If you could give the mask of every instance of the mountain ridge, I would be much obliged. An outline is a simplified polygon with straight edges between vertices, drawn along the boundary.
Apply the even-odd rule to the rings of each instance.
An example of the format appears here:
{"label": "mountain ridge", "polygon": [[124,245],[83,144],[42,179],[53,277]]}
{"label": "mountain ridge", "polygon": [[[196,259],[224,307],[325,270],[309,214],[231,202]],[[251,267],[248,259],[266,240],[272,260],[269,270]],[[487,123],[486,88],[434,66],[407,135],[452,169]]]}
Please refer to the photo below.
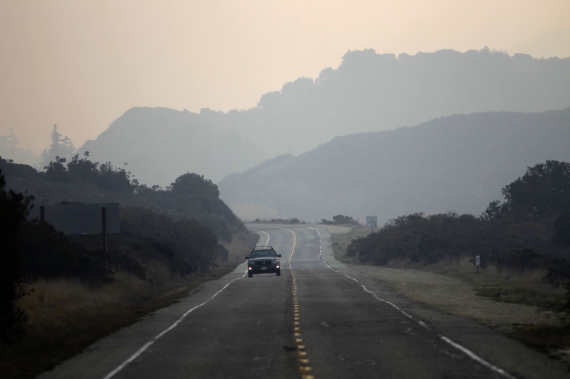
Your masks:
{"label": "mountain ridge", "polygon": [[505,53],[484,49],[479,51],[472,50],[464,53],[448,50],[410,55],[377,54],[374,50],[351,51],[345,54],[340,67],[323,69],[316,79],[303,78],[284,84],[281,90],[262,95],[256,107],[239,111],[219,112],[204,108],[198,113],[160,108],[133,108],[120,117],[94,141],[88,141],[79,151],[89,150],[96,159],[110,158],[113,162],[128,162],[131,170],[142,182],[166,186],[181,172],[200,172],[216,181],[233,172],[240,172],[265,160],[283,154],[301,154],[335,137],[354,133],[387,130],[407,125],[416,125],[441,116],[495,111],[534,112],[570,107],[570,58],[536,59],[523,54],[509,55]]}
{"label": "mountain ridge", "polygon": [[404,127],[388,131],[355,134],[336,138],[294,158],[266,168],[263,164],[239,174],[229,175],[218,183],[222,199],[244,218],[264,218],[262,214],[247,214],[248,205],[255,204],[282,216],[303,218],[309,221],[331,217],[335,214],[345,214],[362,219],[372,210],[383,221],[405,214],[417,212],[440,213],[449,211],[480,214],[490,201],[501,198],[500,189],[524,173],[526,167],[549,160],[570,161],[570,107],[563,110],[535,113],[491,112],[449,116],[432,120],[414,127]]}

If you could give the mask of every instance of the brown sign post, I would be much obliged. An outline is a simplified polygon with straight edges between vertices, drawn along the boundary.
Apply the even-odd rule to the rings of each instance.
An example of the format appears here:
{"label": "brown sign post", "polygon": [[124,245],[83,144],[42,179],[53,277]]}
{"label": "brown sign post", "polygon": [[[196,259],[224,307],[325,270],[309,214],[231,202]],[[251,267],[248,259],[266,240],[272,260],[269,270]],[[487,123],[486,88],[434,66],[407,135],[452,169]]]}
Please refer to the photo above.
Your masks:
{"label": "brown sign post", "polygon": [[106,254],[107,252],[107,241],[106,222],[106,208],[104,205],[101,209],[102,230],[103,250]]}

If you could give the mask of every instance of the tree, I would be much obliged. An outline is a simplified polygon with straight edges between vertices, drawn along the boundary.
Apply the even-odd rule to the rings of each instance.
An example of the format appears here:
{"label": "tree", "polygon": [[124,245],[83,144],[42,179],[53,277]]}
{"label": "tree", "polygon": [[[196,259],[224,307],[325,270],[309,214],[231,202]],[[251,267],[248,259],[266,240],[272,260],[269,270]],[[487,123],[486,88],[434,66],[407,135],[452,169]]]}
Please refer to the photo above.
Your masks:
{"label": "tree", "polygon": [[217,186],[210,179],[205,179],[203,175],[199,175],[195,173],[189,173],[189,172],[176,178],[175,182],[171,183],[171,190],[173,194],[180,195],[186,195],[203,196],[212,199],[219,199],[219,191]]}
{"label": "tree", "polygon": [[73,144],[71,140],[66,136],[62,138],[62,136],[57,130],[57,125],[54,125],[53,130],[51,134],[51,143],[49,149],[43,151],[42,158],[41,167],[47,168],[51,161],[57,157],[63,158],[69,161],[75,153],[75,149]]}
{"label": "tree", "polygon": [[495,200],[490,203],[485,211],[481,214],[481,218],[484,220],[491,220],[497,218],[502,212],[502,205],[500,201],[499,200]]}
{"label": "tree", "polygon": [[131,182],[131,173],[122,168],[115,168],[109,161],[102,164],[98,162],[93,162],[88,159],[89,152],[84,152],[84,158],[80,159],[77,154],[72,157],[70,162],[65,165],[67,159],[56,156],[55,162],[51,162],[45,167],[47,178],[55,182],[62,182],[66,183],[79,182],[89,182],[101,189],[118,192],[132,193],[137,185],[136,181]]}
{"label": "tree", "polygon": [[38,164],[39,158],[36,154],[31,151],[31,150],[18,147],[19,141],[16,136],[12,128],[9,129],[9,134],[0,137],[0,156],[17,161],[15,162],[26,164],[31,166],[35,166]]}
{"label": "tree", "polygon": [[335,224],[357,224],[356,220],[355,220],[350,216],[341,215],[337,215],[332,217]]}
{"label": "tree", "polygon": [[71,178],[67,173],[67,169],[64,163],[66,163],[66,159],[55,156],[55,162],[51,161],[48,165],[43,168],[46,170],[46,175],[49,180],[56,182],[71,182]]}
{"label": "tree", "polygon": [[570,163],[562,162],[552,160],[548,160],[543,164],[538,164],[533,167],[529,167],[524,175],[502,189],[502,193],[506,199],[502,207],[502,211],[517,219],[522,219],[546,217],[552,217],[564,211],[570,211]]}
{"label": "tree", "polygon": [[130,176],[131,178],[131,173],[121,168],[115,168],[110,162],[106,162],[99,165],[99,173],[97,181],[94,184],[99,188],[111,191],[130,193],[134,192],[134,187],[131,183]]}
{"label": "tree", "polygon": [[5,153],[7,153],[9,157],[13,158],[13,156],[16,152],[18,148],[16,147],[19,143],[19,141],[16,137],[12,128],[9,129],[10,133],[8,135],[2,136],[0,138],[0,146],[4,152]]}
{"label": "tree", "polygon": [[87,150],[84,154],[84,158],[80,159],[78,154],[72,157],[71,161],[67,165],[67,170],[69,173],[69,175],[81,181],[95,182],[99,174],[98,168],[100,163],[96,162],[93,162],[87,159],[89,157],[89,153]]}
{"label": "tree", "polygon": [[22,333],[25,329],[27,321],[27,316],[16,304],[17,300],[23,295],[23,287],[22,283],[23,273],[20,257],[20,247],[18,243],[18,233],[21,226],[25,223],[33,198],[11,190],[7,192],[5,189],[6,181],[0,169],[0,341],[5,342]]}

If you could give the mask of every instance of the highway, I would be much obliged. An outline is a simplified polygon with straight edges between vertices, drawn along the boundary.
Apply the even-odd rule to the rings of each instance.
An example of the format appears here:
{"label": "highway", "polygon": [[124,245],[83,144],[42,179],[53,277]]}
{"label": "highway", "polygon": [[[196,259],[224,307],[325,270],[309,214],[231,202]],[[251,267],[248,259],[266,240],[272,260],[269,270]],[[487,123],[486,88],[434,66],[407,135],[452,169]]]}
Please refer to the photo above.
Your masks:
{"label": "highway", "polygon": [[43,375],[39,378],[308,378],[570,378],[565,366],[525,347],[471,320],[446,314],[409,301],[393,293],[381,282],[367,278],[334,259],[330,247],[330,235],[322,228],[299,225],[253,225],[249,228],[259,233],[261,246],[267,242],[282,255],[282,275],[266,274],[247,277],[245,263],[221,279],[205,283],[180,302],[149,315],[139,322],[99,341],[82,353]]}

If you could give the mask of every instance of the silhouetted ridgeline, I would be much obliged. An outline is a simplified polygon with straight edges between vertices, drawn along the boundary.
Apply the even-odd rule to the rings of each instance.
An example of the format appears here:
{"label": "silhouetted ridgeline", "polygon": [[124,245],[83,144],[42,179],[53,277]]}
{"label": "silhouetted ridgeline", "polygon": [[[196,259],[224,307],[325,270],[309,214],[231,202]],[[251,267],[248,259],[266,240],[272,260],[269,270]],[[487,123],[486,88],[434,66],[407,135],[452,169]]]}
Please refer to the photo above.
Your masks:
{"label": "silhouetted ridgeline", "polygon": [[570,58],[535,59],[527,55],[517,54],[513,56],[485,49],[463,53],[448,50],[410,55],[377,54],[372,50],[346,52],[338,69],[325,68],[316,79],[302,78],[284,85],[281,90],[263,95],[255,108],[241,111],[232,110],[226,113],[204,109],[198,114],[161,108],[134,108],[126,112],[95,140],[86,142],[81,151],[90,151],[97,160],[107,159],[117,163],[128,162],[129,168],[143,182],[165,186],[180,172],[199,172],[216,181],[233,172],[240,172],[267,159],[283,154],[299,154],[338,136],[361,132],[388,130],[407,125],[415,125],[434,118],[456,114],[495,111],[534,112],[567,108],[570,104]]}
{"label": "silhouetted ridgeline", "polygon": [[500,187],[522,175],[527,167],[549,160],[570,161],[570,108],[563,110],[540,113],[486,113],[452,116],[436,119],[414,127],[406,127],[391,131],[356,134],[337,138],[297,157],[287,156],[279,157],[239,174],[230,175],[219,183],[222,199],[235,210],[249,215],[251,210],[262,209],[274,210],[286,217],[294,216],[306,220],[319,220],[334,214],[348,214],[363,220],[366,215],[378,215],[380,224],[401,215],[421,212],[432,214],[449,212],[480,214],[491,201],[501,198]]}
{"label": "silhouetted ridgeline", "polygon": [[115,121],[94,141],[88,141],[79,149],[81,153],[89,151],[94,160],[109,160],[113,162],[127,162],[129,170],[133,172],[141,182],[153,185],[167,186],[181,172],[199,172],[214,180],[218,180],[228,173],[240,171],[259,162],[260,151],[235,128],[212,127],[211,123],[202,116],[186,111],[180,111],[164,108],[132,108]]}

